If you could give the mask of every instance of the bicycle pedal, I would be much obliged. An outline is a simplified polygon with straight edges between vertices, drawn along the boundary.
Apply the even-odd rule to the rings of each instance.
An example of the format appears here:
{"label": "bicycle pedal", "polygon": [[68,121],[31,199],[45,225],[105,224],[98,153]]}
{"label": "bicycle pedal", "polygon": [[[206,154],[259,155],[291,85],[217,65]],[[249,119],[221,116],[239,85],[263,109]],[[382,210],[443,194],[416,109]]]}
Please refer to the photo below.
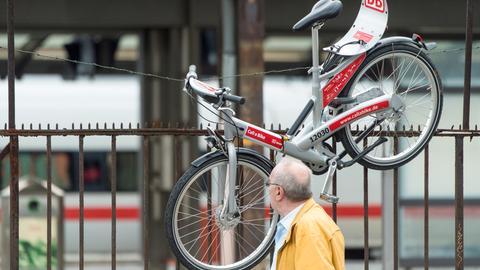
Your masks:
{"label": "bicycle pedal", "polygon": [[326,193],[322,193],[320,196],[320,200],[321,199],[330,203],[338,203],[339,199],[340,198],[331,194]]}

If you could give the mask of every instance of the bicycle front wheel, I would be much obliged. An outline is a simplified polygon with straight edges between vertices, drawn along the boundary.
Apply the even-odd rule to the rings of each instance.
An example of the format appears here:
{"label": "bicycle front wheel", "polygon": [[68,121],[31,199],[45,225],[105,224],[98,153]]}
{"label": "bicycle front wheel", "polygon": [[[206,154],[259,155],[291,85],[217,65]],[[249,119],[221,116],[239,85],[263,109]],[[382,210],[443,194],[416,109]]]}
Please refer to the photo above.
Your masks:
{"label": "bicycle front wheel", "polygon": [[[359,97],[368,95],[372,98],[386,94],[393,94],[400,98],[405,107],[399,112],[393,113],[384,119],[380,124],[369,132],[366,145],[370,145],[381,136],[387,138],[387,142],[378,147],[362,158],[359,163],[370,168],[383,170],[399,167],[412,159],[421,152],[433,135],[440,120],[442,104],[441,82],[436,70],[430,60],[421,49],[415,46],[397,44],[377,49],[369,53],[366,59],[340,96]],[[355,141],[357,135],[377,121],[377,114],[372,114],[349,124],[339,134],[340,140],[349,154],[354,157],[363,151],[365,146],[364,141]]]}
{"label": "bicycle front wheel", "polygon": [[259,263],[267,254],[273,242],[278,214],[271,212],[268,192],[265,185],[272,169],[272,165],[250,154],[238,153],[237,180],[235,192],[235,198],[240,211],[240,216],[228,222],[219,218],[223,204],[222,187],[225,180],[224,172],[229,160],[223,154],[213,155],[199,167],[191,166],[176,184],[169,198],[166,210],[166,222],[167,236],[171,247],[178,259],[189,269],[248,269]]}

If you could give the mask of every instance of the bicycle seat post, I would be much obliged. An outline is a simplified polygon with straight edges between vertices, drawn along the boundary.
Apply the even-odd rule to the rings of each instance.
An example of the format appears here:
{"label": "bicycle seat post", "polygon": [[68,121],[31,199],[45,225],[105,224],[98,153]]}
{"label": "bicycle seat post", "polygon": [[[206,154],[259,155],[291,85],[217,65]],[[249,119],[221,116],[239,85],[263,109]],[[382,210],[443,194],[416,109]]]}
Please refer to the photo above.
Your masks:
{"label": "bicycle seat post", "polygon": [[316,23],[312,28],[312,70],[311,68],[312,74],[312,94],[315,98],[315,105],[313,109],[313,124],[314,128],[320,126],[321,114],[323,110],[323,94],[321,91],[321,84],[319,76],[320,76],[320,66],[319,43],[319,31],[322,27],[324,23]]}

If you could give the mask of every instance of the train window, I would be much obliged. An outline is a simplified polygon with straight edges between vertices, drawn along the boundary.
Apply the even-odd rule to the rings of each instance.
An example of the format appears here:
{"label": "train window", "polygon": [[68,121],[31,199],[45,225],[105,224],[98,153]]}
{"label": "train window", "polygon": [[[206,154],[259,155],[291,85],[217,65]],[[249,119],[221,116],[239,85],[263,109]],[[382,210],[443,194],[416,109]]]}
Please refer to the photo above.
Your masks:
{"label": "train window", "polygon": [[[84,182],[86,191],[108,192],[111,190],[110,175],[110,170],[111,166],[110,159],[110,154],[106,152],[84,152]],[[54,184],[68,192],[79,192],[79,156],[78,152],[56,152],[52,154],[52,179]],[[134,191],[138,190],[138,157],[137,152],[117,152],[117,166],[116,170],[117,176],[117,191]],[[19,162],[20,178],[23,179],[30,177],[40,179],[47,179],[46,155],[43,153],[27,152],[19,153]],[[0,184],[2,188],[8,186],[10,175],[10,169],[8,157],[1,164]]]}

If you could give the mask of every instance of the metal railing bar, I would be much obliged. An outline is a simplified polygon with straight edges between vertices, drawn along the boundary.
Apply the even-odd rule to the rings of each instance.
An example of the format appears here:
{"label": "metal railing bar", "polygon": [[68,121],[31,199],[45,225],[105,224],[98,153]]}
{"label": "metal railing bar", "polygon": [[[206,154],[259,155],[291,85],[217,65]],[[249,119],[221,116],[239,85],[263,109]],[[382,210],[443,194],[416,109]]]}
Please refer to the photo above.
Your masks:
{"label": "metal railing bar", "polygon": [[79,269],[82,270],[84,269],[84,137],[79,135],[79,193],[79,206],[80,210],[79,229]]}
{"label": "metal railing bar", "polygon": [[7,0],[7,33],[8,55],[8,64],[7,68],[8,80],[8,123],[9,129],[15,129],[15,51],[14,38],[15,16],[15,0]]}
{"label": "metal railing bar", "polygon": [[[10,136],[10,167],[11,171],[10,188],[10,241],[9,246],[10,254],[9,258],[10,262],[10,269],[19,269],[19,173],[18,150],[18,136]],[[15,62],[14,29],[15,16],[14,8],[15,0],[7,0],[7,23],[8,65],[7,69],[8,79],[8,125],[9,129],[15,129]]]}
{"label": "metal railing bar", "polygon": [[149,137],[145,136],[143,138],[143,175],[144,179],[143,180],[143,219],[142,217],[143,223],[143,241],[144,245],[143,248],[144,270],[149,270],[149,242],[150,244],[149,237],[149,221],[148,217],[149,211],[149,162]]}
{"label": "metal railing bar", "polygon": [[51,137],[47,135],[46,155],[47,153],[47,270],[51,270],[52,263],[51,258],[52,253],[51,252],[51,236],[52,228],[51,224],[52,218],[52,199],[51,201],[52,193],[52,172],[51,149]]}
{"label": "metal railing bar", "polygon": [[464,84],[463,109],[463,125],[464,129],[469,129],[470,113],[470,104],[471,90],[472,68],[472,56],[473,34],[473,0],[466,0],[466,4],[467,8],[466,13],[466,22],[465,53],[465,61]]}
{"label": "metal railing bar", "polygon": [[[190,136],[203,136],[208,135],[208,131],[203,129],[162,128],[148,128],[144,129],[65,129],[52,130],[44,129],[11,129],[0,129],[0,136],[10,137],[11,136],[31,137],[46,136],[126,136],[149,136],[168,135],[177,136],[181,135]],[[456,136],[473,137],[480,137],[480,130],[463,130],[460,125],[458,129],[437,129],[434,135],[436,137],[452,137]],[[394,136],[403,137],[415,137],[421,134],[416,130],[406,130],[404,131],[397,131]],[[387,136],[392,137],[393,133],[388,131],[382,131],[374,136]],[[287,130],[270,130],[273,132],[280,134],[285,134]],[[356,135],[362,131],[352,131],[352,135]],[[219,134],[223,134],[223,130],[218,130]]]}
{"label": "metal railing bar", "polygon": [[17,136],[11,136],[10,139],[10,169],[11,173],[10,186],[10,269],[19,269],[19,202],[19,165],[18,152],[19,142]]}
{"label": "metal railing bar", "polygon": [[427,270],[429,269],[429,213],[429,144],[427,144],[424,150],[424,269]]}
{"label": "metal railing bar", "polygon": [[[368,168],[364,166],[363,169],[363,181],[364,187],[363,185],[364,192],[363,196],[364,212],[364,263],[364,270],[368,270],[369,268],[369,222],[368,217],[369,211],[368,206],[369,202],[368,183]],[[364,145],[364,149],[368,147],[368,139],[363,139]]]}
{"label": "metal railing bar", "polygon": [[111,136],[111,170],[110,174],[111,178],[111,203],[112,213],[111,228],[112,226],[111,233],[111,253],[112,251],[111,258],[112,264],[111,266],[112,270],[116,270],[116,236],[117,232],[116,223],[117,218],[116,217],[116,203],[117,181],[117,159],[116,140],[116,136]]}
{"label": "metal railing bar", "polygon": [[455,239],[455,270],[463,270],[464,266],[464,230],[463,226],[464,220],[464,213],[463,209],[464,205],[464,198],[463,194],[464,182],[463,170],[464,166],[463,159],[463,142],[464,138],[458,135],[455,139]]}
{"label": "metal railing bar", "polygon": [[[394,270],[398,270],[399,259],[398,244],[399,243],[398,238],[399,240],[398,233],[398,224],[399,220],[398,215],[399,201],[398,194],[399,196],[398,182],[399,176],[399,172],[398,168],[397,168],[393,170],[393,186],[394,190],[393,195],[393,229],[394,233],[393,238],[393,254]],[[394,153],[398,153],[398,150],[399,142],[397,137],[394,137]]]}

